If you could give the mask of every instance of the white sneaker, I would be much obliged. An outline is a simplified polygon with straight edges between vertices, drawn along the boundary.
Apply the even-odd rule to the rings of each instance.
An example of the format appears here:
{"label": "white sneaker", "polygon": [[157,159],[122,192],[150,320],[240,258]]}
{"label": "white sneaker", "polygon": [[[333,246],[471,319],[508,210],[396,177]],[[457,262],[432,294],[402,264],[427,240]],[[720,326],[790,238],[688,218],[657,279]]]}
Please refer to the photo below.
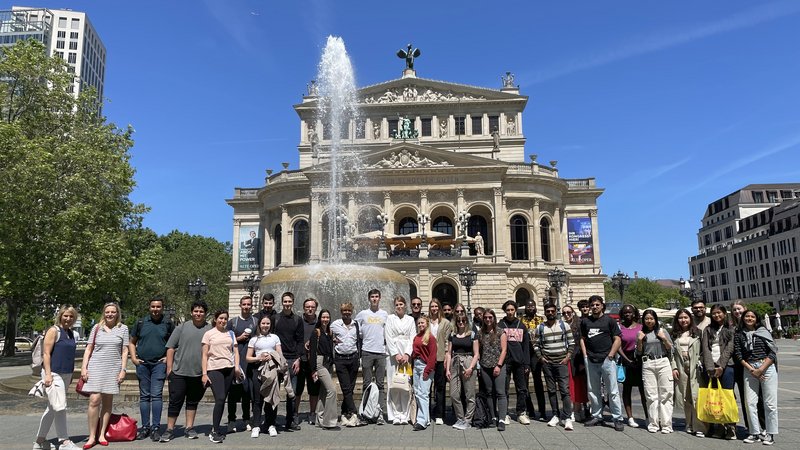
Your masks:
{"label": "white sneaker", "polygon": [[252,431],[252,426],[249,422],[245,422],[245,427],[246,431]]}
{"label": "white sneaker", "polygon": [[673,429],[670,427],[664,427],[661,429],[661,433],[664,434],[669,434],[673,432]]}
{"label": "white sneaker", "polygon": [[73,441],[66,440],[60,443],[58,447],[59,450],[78,450],[81,448],[72,442]]}
{"label": "white sneaker", "polygon": [[524,425],[528,425],[531,423],[529,418],[527,414],[523,413],[519,415],[517,419],[520,424]]}
{"label": "white sneaker", "polygon": [[651,433],[657,433],[659,430],[658,426],[652,425],[648,425],[647,430]]}
{"label": "white sneaker", "polygon": [[574,422],[575,420],[575,413],[573,413],[575,412],[571,413],[569,421],[570,420]]}
{"label": "white sneaker", "polygon": [[38,442],[34,442],[33,445],[32,449],[35,450],[50,450],[51,448],[51,443],[46,440],[40,443]]}
{"label": "white sneaker", "polygon": [[270,426],[268,429],[268,434],[272,437],[276,437],[278,434],[277,430],[275,426]]}
{"label": "white sneaker", "polygon": [[435,424],[438,425],[443,425],[444,423],[442,418],[436,418],[435,420]]}
{"label": "white sneaker", "polygon": [[558,416],[554,415],[549,421],[547,424],[548,426],[553,427],[557,426],[560,422],[560,420]]}
{"label": "white sneaker", "polygon": [[258,438],[260,434],[260,427],[253,427],[251,430],[251,438]]}
{"label": "white sneaker", "polygon": [[574,429],[573,425],[573,421],[570,419],[566,419],[564,422],[564,429],[567,431],[573,431]]}
{"label": "white sneaker", "polygon": [[460,430],[464,430],[464,425],[465,427],[466,423],[463,419],[458,419],[456,423],[452,426],[455,429]]}
{"label": "white sneaker", "polygon": [[638,424],[633,417],[629,417],[627,422],[628,426],[632,428],[638,428],[639,426]]}
{"label": "white sneaker", "polygon": [[506,415],[504,420],[502,421],[506,424],[504,425],[510,425],[511,421],[510,416],[508,415]]}

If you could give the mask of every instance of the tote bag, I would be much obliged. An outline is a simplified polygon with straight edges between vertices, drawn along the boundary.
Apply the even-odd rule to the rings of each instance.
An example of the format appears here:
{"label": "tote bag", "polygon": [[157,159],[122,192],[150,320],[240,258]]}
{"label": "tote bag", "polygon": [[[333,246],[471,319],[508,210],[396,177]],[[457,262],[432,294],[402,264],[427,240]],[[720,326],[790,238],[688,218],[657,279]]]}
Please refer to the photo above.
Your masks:
{"label": "tote bag", "polygon": [[723,389],[719,380],[716,384],[716,387],[712,387],[714,379],[710,379],[707,387],[702,387],[699,389],[697,405],[697,415],[699,420],[703,422],[721,424],[738,423],[739,419],[738,412],[738,407],[735,400],[733,389]]}

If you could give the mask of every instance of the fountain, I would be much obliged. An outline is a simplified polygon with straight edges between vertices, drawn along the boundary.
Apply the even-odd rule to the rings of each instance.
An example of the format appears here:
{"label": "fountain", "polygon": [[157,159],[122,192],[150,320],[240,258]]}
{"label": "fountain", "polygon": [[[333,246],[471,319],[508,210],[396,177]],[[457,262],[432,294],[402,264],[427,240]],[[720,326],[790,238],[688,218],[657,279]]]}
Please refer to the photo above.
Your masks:
{"label": "fountain", "polygon": [[262,281],[260,293],[271,292],[277,297],[284,292],[293,292],[298,302],[310,297],[319,300],[320,307],[333,311],[336,318],[340,303],[350,301],[358,311],[369,307],[367,292],[375,287],[381,291],[383,300],[381,305],[387,312],[392,313],[391,299],[398,295],[409,298],[409,285],[405,277],[396,271],[380,268],[370,264],[344,263],[342,245],[352,227],[353,218],[346,218],[341,191],[344,175],[348,173],[348,183],[364,184],[359,174],[360,161],[356,152],[348,151],[341,145],[346,137],[342,135],[343,127],[358,116],[357,92],[353,69],[343,41],[340,37],[329,36],[319,64],[317,80],[318,96],[317,117],[324,127],[330,130],[330,143],[327,156],[330,167],[330,183],[327,190],[327,201],[324,205],[327,222],[327,241],[328,247],[326,263],[280,269],[265,276]]}

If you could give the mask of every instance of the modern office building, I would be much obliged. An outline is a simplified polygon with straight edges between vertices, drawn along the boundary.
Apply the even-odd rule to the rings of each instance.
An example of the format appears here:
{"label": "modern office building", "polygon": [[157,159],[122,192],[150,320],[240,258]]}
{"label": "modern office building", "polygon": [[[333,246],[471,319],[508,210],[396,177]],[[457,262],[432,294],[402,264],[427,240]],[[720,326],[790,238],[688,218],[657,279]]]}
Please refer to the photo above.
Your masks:
{"label": "modern office building", "polygon": [[103,98],[106,50],[94,27],[85,13],[76,11],[13,6],[11,10],[0,11],[0,47],[13,45],[19,40],[32,38],[44,43],[50,55],[62,58],[67,64],[69,71],[75,75],[75,80],[69,91],[76,96],[83,90],[92,87],[96,89],[99,99]]}
{"label": "modern office building", "polygon": [[[233,207],[234,254],[230,288],[230,308],[235,311],[244,292],[241,279],[254,272],[264,276],[284,268],[327,261],[333,252],[347,253],[345,259],[396,270],[408,280],[410,292],[426,301],[435,296],[447,304],[467,303],[467,292],[460,280],[459,269],[470,267],[478,273],[477,283],[471,290],[471,305],[498,308],[505,300],[514,299],[523,304],[557,298],[547,273],[557,268],[570,273],[559,299],[564,302],[603,293],[597,199],[603,192],[592,178],[561,178],[555,159],[541,164],[529,149],[526,153],[523,113],[528,101],[508,73],[499,87],[487,88],[421,78],[412,70],[406,70],[402,77],[358,89],[359,117],[342,127],[342,135],[360,159],[356,171],[344,174],[343,205],[336,216],[349,224],[347,235],[342,237],[343,251],[329,235],[331,162],[328,154],[332,133],[317,117],[319,99],[314,85],[294,108],[298,116],[297,169],[267,170],[265,185],[235,189],[234,197],[226,201]],[[459,223],[466,223],[470,249],[461,251]],[[429,245],[420,245],[421,237],[407,238],[424,229]],[[413,129],[413,137],[398,138],[400,129]],[[381,232],[397,237],[382,239]]]}
{"label": "modern office building", "polygon": [[697,235],[698,254],[689,258],[689,271],[696,281],[703,279],[704,297],[711,303],[722,302],[727,304],[734,300],[741,299],[747,302],[767,302],[777,308],[790,289],[797,293],[800,283],[800,252],[797,247],[800,242],[800,183],[781,184],[755,184],[749,185],[708,205]]}

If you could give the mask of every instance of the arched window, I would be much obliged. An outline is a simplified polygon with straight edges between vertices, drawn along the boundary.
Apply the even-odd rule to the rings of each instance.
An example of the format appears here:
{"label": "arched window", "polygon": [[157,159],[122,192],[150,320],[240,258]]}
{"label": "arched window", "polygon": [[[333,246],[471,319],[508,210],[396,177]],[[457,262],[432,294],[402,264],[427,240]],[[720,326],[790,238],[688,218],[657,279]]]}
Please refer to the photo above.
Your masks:
{"label": "arched window", "polygon": [[457,288],[448,281],[442,281],[433,288],[432,293],[432,297],[436,298],[443,304],[456,305],[458,302],[458,292]]}
{"label": "arched window", "polygon": [[359,212],[357,228],[357,232],[361,234],[373,231],[379,231],[382,227],[382,223],[378,221],[377,217],[380,213],[380,210],[370,207]]}
{"label": "arched window", "polygon": [[444,216],[438,216],[432,223],[431,230],[434,231],[443,233],[449,235],[453,236],[453,226],[452,221],[448,218]]}
{"label": "arched window", "polygon": [[516,215],[511,218],[510,225],[511,256],[512,260],[528,260],[528,232],[527,221],[522,215]]}
{"label": "arched window", "polygon": [[298,220],[293,227],[293,263],[296,265],[304,264],[308,262],[309,258],[309,229],[308,222],[304,220]]}
{"label": "arched window", "polygon": [[402,218],[398,224],[398,233],[402,235],[412,233],[418,231],[418,224],[415,218],[410,217]]}
{"label": "arched window", "polygon": [[[484,255],[492,255],[492,239],[489,233],[487,221],[483,216],[477,215],[472,215],[469,220],[468,225],[468,232],[469,236],[473,237],[477,236],[477,233],[481,233],[484,244]],[[477,254],[473,243],[470,246],[470,254],[475,255]]]}
{"label": "arched window", "polygon": [[541,248],[542,255],[541,256],[543,260],[549,262],[551,261],[550,238],[550,222],[546,217],[541,219],[540,224]]}
{"label": "arched window", "polygon": [[515,300],[519,309],[524,309],[525,305],[526,305],[531,301],[532,297],[530,292],[527,288],[520,287],[515,294]]}
{"label": "arched window", "polygon": [[278,267],[281,263],[282,253],[282,229],[281,225],[277,225],[273,234],[274,240],[274,267]]}

